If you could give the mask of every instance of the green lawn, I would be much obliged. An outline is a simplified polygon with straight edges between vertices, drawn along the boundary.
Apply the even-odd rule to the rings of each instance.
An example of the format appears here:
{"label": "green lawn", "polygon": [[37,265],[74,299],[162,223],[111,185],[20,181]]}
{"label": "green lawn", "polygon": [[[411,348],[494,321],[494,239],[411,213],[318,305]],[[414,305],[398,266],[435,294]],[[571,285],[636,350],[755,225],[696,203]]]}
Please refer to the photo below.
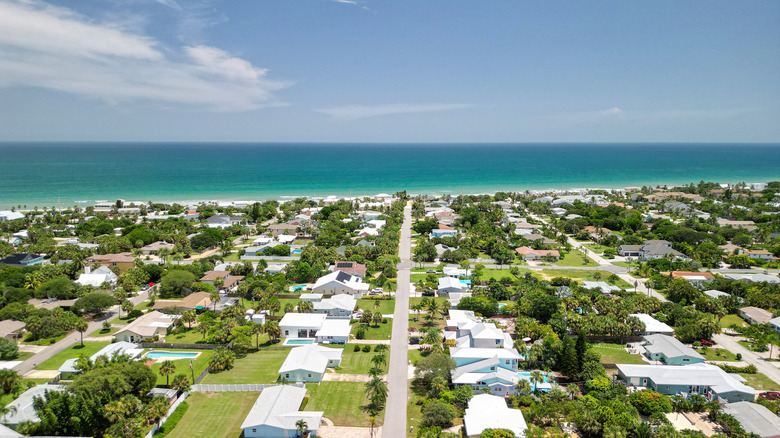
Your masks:
{"label": "green lawn", "polygon": [[[171,380],[176,374],[185,374],[191,379],[194,371],[194,377],[196,378],[208,367],[208,363],[213,353],[213,350],[174,350],[177,352],[198,352],[202,353],[193,361],[193,368],[191,371],[189,366],[190,361],[186,359],[179,359],[170,361],[174,364],[176,369],[174,374],[171,376]],[[162,362],[159,361],[151,366],[151,367],[157,378],[157,385],[166,385],[166,377],[159,374],[159,372]]]}
{"label": "green lawn", "polygon": [[70,347],[56,354],[47,360],[38,365],[35,369],[42,370],[57,370],[67,359],[76,358],[83,354],[89,357],[96,353],[106,346],[110,344],[109,342],[84,342],[84,348],[81,347],[80,343],[77,343]]}
{"label": "green lawn", "polygon": [[[412,362],[413,365],[416,365],[419,360],[423,357],[429,356],[430,352],[431,351],[426,351],[424,352],[420,350],[415,349],[411,349],[409,350],[408,351],[408,360]],[[444,353],[449,354],[449,350]]]}
{"label": "green lawn", "polygon": [[[308,411],[324,411],[324,416],[332,420],[335,426],[343,426],[364,427],[368,425],[369,414],[363,409],[368,403],[364,394],[365,383],[360,382],[322,382],[318,384],[306,384],[310,399],[303,410]],[[377,417],[377,426],[382,424],[384,412]]]}
{"label": "green lawn", "polygon": [[584,254],[577,251],[571,251],[565,254],[563,258],[556,262],[554,262],[555,265],[567,267],[580,267],[597,266],[599,265]]}
{"label": "green lawn", "polygon": [[[372,365],[371,358],[381,353],[373,351],[377,347],[373,344],[371,352],[354,351],[354,345],[360,345],[358,344],[348,344],[344,350],[340,366],[334,372],[346,374],[367,374]],[[385,354],[389,360],[389,348],[385,353]],[[383,364],[382,368],[386,371],[387,366]]]}
{"label": "green lawn", "polygon": [[99,329],[92,332],[87,335],[88,336],[96,337],[101,336],[108,336],[112,335],[121,329],[121,327],[113,327],[108,330]]}
{"label": "green lawn", "polygon": [[52,345],[57,342],[61,340],[70,333],[65,333],[61,335],[54,338],[50,338],[40,339],[35,341],[31,341],[27,340],[33,335],[30,334],[20,343],[30,345],[47,346]]}
{"label": "green lawn", "polygon": [[735,355],[729,351],[723,348],[707,348],[706,353],[704,352],[702,348],[696,348],[695,350],[709,361],[735,361],[737,360]]}
{"label": "green lawn", "polygon": [[480,277],[482,281],[487,281],[491,279],[500,280],[507,278],[510,281],[514,281],[516,278],[510,271],[509,265],[504,269],[500,269],[484,268]]}
{"label": "green lawn", "polygon": [[[29,386],[34,386],[45,383],[47,383],[52,379],[22,379],[22,387],[26,389]],[[6,394],[0,395],[0,406],[6,406],[16,399],[12,393],[8,393]]]}
{"label": "green lawn", "polygon": [[[385,315],[394,313],[395,303],[395,299],[387,300],[376,300],[368,298],[365,298],[357,300],[357,306],[361,309],[370,311],[374,313],[378,311]],[[375,307],[378,302],[379,307]]]}
{"label": "green lawn", "polygon": [[254,404],[259,394],[258,392],[193,392],[187,400],[189,408],[177,425],[167,436],[171,438],[209,437],[218,438],[235,438],[242,435],[241,425]]}
{"label": "green lawn", "polygon": [[742,327],[746,326],[745,322],[742,318],[737,315],[731,314],[725,316],[720,320],[719,324],[721,328],[726,328],[734,324],[738,326]]}
{"label": "green lawn", "polygon": [[34,356],[34,353],[30,352],[20,352],[22,351],[18,352],[16,358],[10,360],[19,361],[23,361],[30,358],[30,357]]}
{"label": "green lawn", "polygon": [[230,384],[253,383],[275,383],[278,377],[278,371],[284,361],[289,353],[290,347],[282,347],[279,343],[268,347],[262,347],[259,351],[247,354],[245,357],[236,359],[232,369],[218,373],[209,374],[203,379],[202,383],[207,384]]}
{"label": "green lawn", "polygon": [[[372,325],[363,325],[366,329],[365,338],[363,339],[370,340],[389,340],[392,332],[392,326],[393,318],[385,318],[387,321],[387,323],[381,323],[377,326]],[[351,333],[353,336],[356,335],[358,327],[361,324],[354,323],[352,329]]]}
{"label": "green lawn", "polygon": [[602,343],[592,344],[591,348],[600,354],[602,363],[633,364],[646,364],[649,363],[643,360],[639,354],[631,354],[624,350],[624,344]]}
{"label": "green lawn", "polygon": [[609,247],[594,243],[590,243],[592,244],[585,244],[584,246],[592,251],[597,254],[603,254],[604,250],[611,247]]}
{"label": "green lawn", "polygon": [[[629,263],[628,262],[620,261],[613,261],[609,263],[615,266],[624,267],[628,268],[629,267]],[[633,266],[636,267],[636,263],[634,263]]]}
{"label": "green lawn", "polygon": [[740,376],[744,377],[747,381],[746,385],[750,386],[760,392],[765,391],[780,391],[780,385],[773,381],[763,374],[759,373],[755,374],[749,374],[739,373]]}
{"label": "green lawn", "polygon": [[191,329],[186,329],[180,333],[168,335],[164,338],[164,342],[169,343],[194,344],[200,342],[204,342],[204,335],[197,331],[195,327]]}
{"label": "green lawn", "polygon": [[436,301],[440,309],[442,306],[442,304],[448,301],[446,297],[410,297],[409,300],[410,308],[411,310],[411,306],[421,303],[423,299],[432,300]]}
{"label": "green lawn", "polygon": [[[549,280],[555,277],[565,277],[581,281],[604,281],[609,283],[608,279],[612,274],[606,271],[562,269],[543,269],[545,270],[531,271],[533,276],[542,280]],[[624,289],[633,289],[633,285],[630,285],[621,279],[617,279],[613,284]],[[597,280],[594,275],[598,272],[601,278]],[[521,275],[525,274],[521,271]]]}

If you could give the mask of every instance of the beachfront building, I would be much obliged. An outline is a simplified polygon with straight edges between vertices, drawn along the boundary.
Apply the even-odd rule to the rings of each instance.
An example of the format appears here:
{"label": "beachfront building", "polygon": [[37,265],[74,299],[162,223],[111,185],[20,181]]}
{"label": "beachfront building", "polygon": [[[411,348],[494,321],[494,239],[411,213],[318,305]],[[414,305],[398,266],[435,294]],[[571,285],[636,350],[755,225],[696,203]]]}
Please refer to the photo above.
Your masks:
{"label": "beachfront building", "polygon": [[326,314],[330,318],[338,318],[349,319],[354,312],[357,302],[356,298],[351,295],[343,294],[341,295],[335,295],[330,298],[322,299],[319,301],[313,303],[313,312]]}
{"label": "beachfront building", "polygon": [[341,362],[343,352],[343,348],[333,348],[325,347],[313,344],[292,348],[278,372],[280,380],[283,379],[289,382],[296,382],[317,383],[321,381],[323,376],[328,368],[338,367]]}
{"label": "beachfront building", "polygon": [[210,217],[206,220],[208,228],[228,228],[234,225],[239,225],[246,219],[241,217],[233,217],[222,215],[215,215]]}
{"label": "beachfront building", "polygon": [[644,346],[646,355],[650,360],[659,361],[667,365],[685,365],[704,362],[705,358],[692,349],[673,337],[661,334],[650,335],[644,336],[645,341]]}
{"label": "beachfront building", "polygon": [[0,265],[6,265],[11,266],[22,267],[40,265],[44,264],[45,260],[45,256],[43,255],[24,253],[18,253],[16,254],[12,254],[4,258],[0,259]]}
{"label": "beachfront building", "polygon": [[84,271],[75,282],[80,285],[85,286],[90,286],[94,288],[100,288],[103,284],[107,284],[112,287],[116,286],[118,277],[108,266],[103,265],[94,270],[90,267],[86,266]]}
{"label": "beachfront building", "polygon": [[17,220],[18,219],[22,219],[24,218],[24,214],[19,212],[7,210],[0,210],[0,222]]}
{"label": "beachfront building", "polygon": [[648,365],[618,364],[618,378],[624,381],[630,387],[638,389],[649,388],[657,392],[668,395],[681,394],[686,395],[699,394],[711,401],[721,399],[729,403],[741,401],[754,401],[757,392],[752,388],[744,384],[740,376],[727,373],[715,365],[703,363],[689,365],[680,366],[672,365]]}
{"label": "beachfront building", "polygon": [[477,394],[470,399],[464,415],[464,426],[467,437],[479,437],[485,429],[505,429],[511,431],[516,438],[521,438],[525,436],[525,432],[528,428],[521,410],[508,408],[505,398],[487,394]]}
{"label": "beachfront building", "polygon": [[351,329],[349,320],[328,318],[326,314],[320,313],[286,313],[279,324],[282,333],[282,337],[293,339],[313,339],[318,343],[322,343],[343,344],[348,342]]}
{"label": "beachfront building", "polygon": [[369,284],[363,282],[361,278],[340,271],[336,271],[321,277],[317,280],[312,288],[312,293],[319,293],[325,295],[348,294],[360,298],[363,294],[369,290]]}
{"label": "beachfront building", "polygon": [[299,411],[306,393],[306,388],[287,385],[280,385],[265,388],[258,397],[241,426],[245,438],[288,438],[297,436],[297,428],[296,424],[300,419],[305,422],[309,430],[309,437],[316,437],[322,421],[323,411]]}
{"label": "beachfront building", "polygon": [[641,321],[645,325],[645,329],[639,334],[644,335],[651,335],[655,334],[670,335],[670,336],[674,333],[674,329],[665,323],[659,321],[648,314],[630,314],[629,316],[635,317]]}
{"label": "beachfront building", "polygon": [[138,318],[134,321],[114,334],[114,338],[118,341],[125,341],[134,343],[148,341],[165,336],[169,327],[173,325],[174,320],[173,316],[164,314],[158,311],[152,311]]}

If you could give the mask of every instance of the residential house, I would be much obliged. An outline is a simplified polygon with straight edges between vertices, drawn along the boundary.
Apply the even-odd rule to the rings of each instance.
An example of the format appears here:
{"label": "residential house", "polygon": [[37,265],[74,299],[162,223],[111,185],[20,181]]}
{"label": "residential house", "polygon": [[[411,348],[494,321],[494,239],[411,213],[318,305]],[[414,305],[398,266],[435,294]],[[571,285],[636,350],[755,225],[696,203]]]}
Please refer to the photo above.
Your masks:
{"label": "residential house", "polygon": [[24,214],[23,213],[7,210],[1,210],[0,213],[0,222],[7,221],[11,221],[24,218]]}
{"label": "residential house", "polygon": [[682,278],[686,280],[690,283],[697,286],[703,285],[705,283],[712,282],[715,278],[713,274],[708,272],[688,271],[674,271],[670,272],[666,271],[667,272],[661,272],[662,275],[670,276],[673,278]]}
{"label": "residential house", "polygon": [[183,311],[190,310],[201,310],[208,309],[212,303],[209,292],[195,292],[190,294],[180,300],[158,300],[153,307],[154,310],[159,310],[167,308],[177,308]]}
{"label": "residential house", "polygon": [[266,321],[266,315],[268,311],[262,311],[256,314],[254,309],[247,309],[246,314],[244,318],[246,321],[250,321],[256,324],[263,325]]}
{"label": "residential house", "polygon": [[473,294],[470,292],[450,292],[448,295],[447,300],[452,308],[456,308],[460,302],[463,298],[472,297]]}
{"label": "residential house", "polygon": [[348,341],[351,328],[348,320],[342,319],[328,319],[326,314],[318,313],[286,313],[279,323],[283,338],[306,339],[314,339],[319,343],[333,343],[342,344]]}
{"label": "residential house", "polygon": [[244,276],[232,275],[230,271],[212,271],[214,270],[205,272],[203,276],[199,281],[208,284],[215,285],[214,281],[218,278],[222,278],[222,284],[221,289],[226,290],[230,290],[236,287],[240,282],[244,280]]}
{"label": "residential house", "polygon": [[8,319],[0,321],[0,337],[11,339],[17,339],[21,337],[21,333],[26,326],[25,322]]}
{"label": "residential house", "polygon": [[451,347],[450,354],[458,367],[452,372],[452,381],[455,386],[470,385],[474,391],[480,391],[484,388],[489,388],[492,394],[503,396],[515,394],[515,387],[519,381],[518,366],[521,357],[516,349],[496,348],[485,348]]}
{"label": "residential house", "polygon": [[293,224],[285,223],[279,223],[277,224],[272,224],[268,226],[268,230],[272,236],[277,236],[281,234],[297,235],[298,226]]}
{"label": "residential house", "polygon": [[761,324],[768,323],[772,318],[772,314],[765,310],[760,308],[749,306],[749,307],[738,308],[738,315],[751,325],[756,324]]}
{"label": "residential house", "polygon": [[316,437],[322,421],[323,411],[300,411],[301,405],[306,394],[306,388],[288,385],[280,385],[266,388],[261,392],[242,424],[243,436],[247,438],[286,438],[298,436],[297,422],[302,419],[308,427],[310,437]]}
{"label": "residential house", "polygon": [[8,412],[0,418],[0,422],[10,427],[14,427],[24,422],[38,422],[39,418],[33,404],[35,398],[40,398],[45,396],[46,392],[53,391],[61,392],[66,390],[65,386],[61,385],[45,384],[41,384],[28,389],[7,406]]}
{"label": "residential house", "polygon": [[[124,341],[118,341],[110,344],[100,350],[88,359],[93,363],[99,360],[109,360],[118,355],[123,355],[135,360],[143,354],[144,350],[133,343]],[[66,360],[58,370],[62,380],[71,380],[77,375],[83,371],[77,368],[78,358],[72,358]]]}
{"label": "residential house", "polygon": [[673,337],[660,334],[648,335],[644,337],[645,341],[644,346],[646,355],[650,360],[659,361],[667,365],[685,365],[704,362],[705,358],[692,349]]}
{"label": "residential house", "polygon": [[459,279],[451,277],[446,276],[438,278],[438,295],[443,297],[447,297],[451,293],[458,293],[467,292],[469,288],[468,284],[462,283]]}
{"label": "residential house", "polygon": [[114,338],[118,341],[126,341],[135,343],[152,340],[156,337],[163,337],[167,333],[167,329],[173,325],[174,318],[170,315],[164,314],[158,311],[152,311],[143,315],[114,334]]}
{"label": "residential house", "polygon": [[691,207],[683,202],[673,201],[671,202],[666,202],[663,206],[664,211],[669,212],[677,212],[681,214],[688,215],[691,213]]}
{"label": "residential house", "polygon": [[85,286],[90,286],[94,288],[99,288],[104,284],[108,284],[112,286],[116,286],[118,277],[108,266],[103,265],[93,270],[90,266],[86,266],[84,271],[75,282],[80,285]]}
{"label": "residential house", "polygon": [[718,218],[716,219],[718,226],[722,227],[726,227],[741,228],[751,232],[757,230],[757,225],[752,221],[741,221],[731,220],[724,218]]}
{"label": "residential house", "polygon": [[330,298],[323,299],[320,301],[313,303],[313,313],[323,313],[332,318],[344,318],[349,319],[354,311],[357,301],[354,296],[346,294],[339,295],[335,295]]}
{"label": "residential house", "polygon": [[505,398],[487,394],[477,394],[470,399],[464,415],[464,426],[467,437],[479,437],[485,429],[503,429],[511,431],[516,438],[523,438],[528,427],[521,410],[509,408]]}
{"label": "residential house", "polygon": [[102,265],[107,266],[110,268],[117,267],[122,274],[129,269],[135,267],[135,257],[129,252],[125,252],[114,254],[92,255],[85,260],[93,266],[98,263]]}
{"label": "residential house", "polygon": [[723,275],[724,277],[733,280],[741,281],[751,283],[766,282],[771,284],[775,284],[780,283],[780,278],[774,275],[766,274],[734,274],[728,273]]}
{"label": "residential house", "polygon": [[312,287],[312,293],[320,293],[325,295],[346,294],[355,295],[358,299],[369,290],[369,284],[363,282],[361,278],[340,271],[336,271],[319,278]]}
{"label": "residential house", "polygon": [[722,406],[723,412],[735,418],[740,424],[746,433],[750,434],[754,434],[762,438],[780,438],[780,418],[766,407],[762,405],[745,401],[726,404]]}
{"label": "residential house", "polygon": [[618,364],[618,377],[632,387],[645,387],[666,395],[685,394],[700,394],[710,401],[722,399],[726,402],[731,403],[741,401],[753,401],[756,396],[756,391],[739,380],[740,376],[727,373],[717,366],[703,363],[679,366],[675,365],[648,365]]}
{"label": "residential house", "polygon": [[15,254],[12,254],[4,258],[0,259],[0,265],[5,265],[18,267],[22,267],[40,265],[44,264],[45,260],[45,256],[43,255],[24,253],[19,253]]}
{"label": "residential house", "polygon": [[375,228],[370,227],[366,227],[362,228],[355,231],[356,236],[365,237],[370,236],[375,237],[380,235],[381,234],[379,230]]}
{"label": "residential house", "polygon": [[457,278],[464,277],[468,277],[471,275],[471,271],[467,269],[458,268],[452,267],[444,267],[442,272],[445,276],[450,277]]}
{"label": "residential house", "polygon": [[739,254],[746,255],[752,259],[759,260],[764,260],[769,261],[773,260],[773,253],[769,251],[761,249],[752,250],[746,249],[739,250]]}
{"label": "residential house", "polygon": [[780,317],[776,317],[776,318],[771,319],[768,323],[772,329],[773,329],[780,334]]}
{"label": "residential house", "polygon": [[728,293],[716,290],[705,290],[703,293],[711,298],[715,299],[722,298],[726,298],[732,296]]}
{"label": "residential house", "polygon": [[656,334],[667,335],[671,335],[674,333],[674,329],[668,325],[654,318],[648,314],[632,314],[628,315],[638,318],[645,326],[645,330],[639,334],[646,335],[652,335]]}
{"label": "residential house", "polygon": [[318,302],[322,301],[324,295],[322,294],[308,293],[304,293],[299,296],[299,299],[302,301]]}
{"label": "residential house", "polygon": [[522,235],[523,239],[533,242],[539,242],[544,245],[552,245],[557,243],[556,241],[549,238],[541,234],[535,233],[530,233],[532,234]]}
{"label": "residential house", "polygon": [[366,274],[366,265],[362,264],[352,261],[336,261],[333,266],[332,270],[344,272],[353,276],[360,278],[364,278]]}
{"label": "residential house", "polygon": [[560,253],[556,250],[536,250],[532,248],[526,246],[522,246],[515,249],[515,250],[523,259],[527,261],[536,260],[542,260],[551,259],[556,260],[560,258]]}
{"label": "residential house", "polygon": [[158,241],[142,247],[141,248],[142,253],[146,255],[154,255],[159,254],[160,250],[165,249],[169,251],[173,251],[174,244],[162,241]]}
{"label": "residential house", "polygon": [[617,286],[611,285],[603,281],[583,281],[583,287],[587,289],[599,289],[603,293],[609,295],[614,291],[618,291],[622,290]]}
{"label": "residential house", "polygon": [[287,265],[285,264],[269,264],[263,271],[264,273],[272,275],[275,275],[279,273],[283,272]]}
{"label": "residential house", "polygon": [[325,347],[313,344],[292,348],[278,372],[280,379],[284,379],[290,382],[297,382],[316,383],[320,382],[327,369],[339,366],[342,358],[343,348],[333,348]]}
{"label": "residential house", "polygon": [[649,240],[640,245],[620,245],[617,251],[620,256],[629,257],[635,257],[646,260],[660,259],[669,257],[676,258],[686,258],[686,256],[682,253],[673,249],[670,242],[663,240]]}
{"label": "residential house", "polygon": [[502,330],[492,323],[470,321],[459,326],[453,336],[452,332],[445,332],[446,337],[455,339],[457,347],[480,348],[490,348],[494,349],[498,348],[513,349],[514,343],[510,335]]}
{"label": "residential house", "polygon": [[233,217],[222,215],[215,215],[206,219],[208,228],[226,228],[230,227],[234,225],[239,225],[246,219],[242,217]]}

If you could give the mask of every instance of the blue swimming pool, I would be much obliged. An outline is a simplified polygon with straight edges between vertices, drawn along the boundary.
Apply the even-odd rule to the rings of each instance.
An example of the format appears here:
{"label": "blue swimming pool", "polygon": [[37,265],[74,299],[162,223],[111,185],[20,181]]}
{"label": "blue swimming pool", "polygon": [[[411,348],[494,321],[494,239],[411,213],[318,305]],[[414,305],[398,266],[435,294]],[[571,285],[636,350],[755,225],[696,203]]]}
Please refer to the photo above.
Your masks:
{"label": "blue swimming pool", "polygon": [[299,291],[305,288],[306,286],[305,284],[302,284],[298,285],[292,286],[292,290],[295,291]]}
{"label": "blue swimming pool", "polygon": [[[529,372],[518,372],[518,375],[522,378],[526,380],[531,380],[531,373]],[[543,383],[548,383],[547,375],[542,373],[543,377]],[[540,391],[545,392],[549,390],[550,389],[543,388],[539,388]],[[537,389],[535,383],[533,383],[533,390]]]}
{"label": "blue swimming pool", "polygon": [[471,284],[471,280],[469,279],[460,279],[459,282],[465,284],[469,285]]}
{"label": "blue swimming pool", "polygon": [[314,343],[314,339],[289,339],[285,340],[284,345],[307,345],[312,344]]}
{"label": "blue swimming pool", "polygon": [[298,249],[296,249],[292,251],[293,256],[294,255],[297,255],[302,253],[302,250]]}
{"label": "blue swimming pool", "polygon": [[196,357],[200,353],[186,352],[176,352],[158,351],[154,351],[146,354],[146,358],[155,359],[162,357],[170,357],[178,359],[191,359]]}

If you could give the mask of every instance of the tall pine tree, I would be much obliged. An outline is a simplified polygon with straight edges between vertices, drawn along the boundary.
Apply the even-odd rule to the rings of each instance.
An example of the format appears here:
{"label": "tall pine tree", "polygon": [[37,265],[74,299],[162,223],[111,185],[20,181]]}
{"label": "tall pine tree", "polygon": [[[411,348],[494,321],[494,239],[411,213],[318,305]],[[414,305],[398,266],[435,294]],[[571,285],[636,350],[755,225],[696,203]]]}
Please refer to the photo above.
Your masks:
{"label": "tall pine tree", "polygon": [[584,332],[580,331],[578,335],[575,347],[578,363],[578,372],[582,372],[585,360],[585,355],[588,349],[588,345],[585,338]]}
{"label": "tall pine tree", "polygon": [[569,337],[567,336],[563,338],[563,346],[561,354],[561,372],[571,379],[576,377],[580,371],[580,368],[574,341]]}

